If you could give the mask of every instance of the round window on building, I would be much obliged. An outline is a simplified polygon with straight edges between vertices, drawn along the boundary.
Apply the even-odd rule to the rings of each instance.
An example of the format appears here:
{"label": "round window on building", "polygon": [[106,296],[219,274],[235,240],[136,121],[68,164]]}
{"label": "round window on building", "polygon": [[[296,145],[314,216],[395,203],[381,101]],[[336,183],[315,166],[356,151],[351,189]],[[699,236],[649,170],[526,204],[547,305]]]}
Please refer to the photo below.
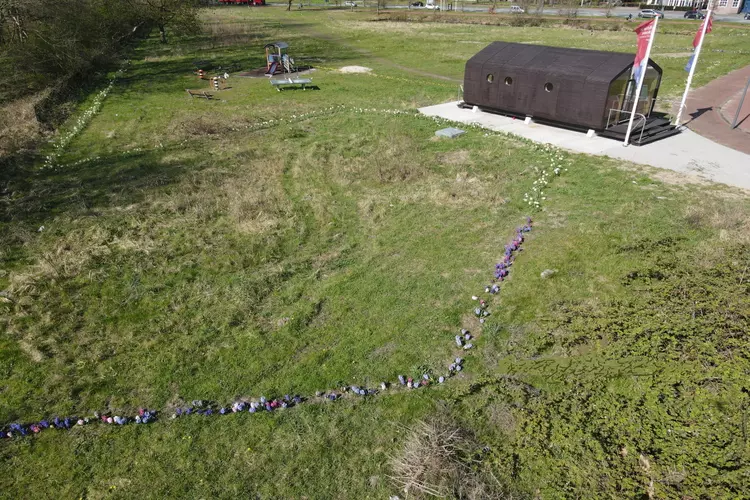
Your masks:
{"label": "round window on building", "polygon": [[551,92],[553,89],[554,88],[552,83],[547,82],[544,86],[544,90],[547,92]]}
{"label": "round window on building", "polygon": [[488,83],[492,83],[494,79],[494,75],[492,74],[488,74],[486,78]]}
{"label": "round window on building", "polygon": [[513,81],[514,80],[510,77],[506,77],[504,81],[505,85],[512,85]]}

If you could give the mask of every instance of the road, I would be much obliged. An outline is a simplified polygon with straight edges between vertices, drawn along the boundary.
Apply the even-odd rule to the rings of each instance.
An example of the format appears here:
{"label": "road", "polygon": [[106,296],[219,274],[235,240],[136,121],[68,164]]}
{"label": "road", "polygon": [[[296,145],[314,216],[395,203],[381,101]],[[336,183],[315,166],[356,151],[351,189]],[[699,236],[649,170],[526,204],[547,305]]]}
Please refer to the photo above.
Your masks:
{"label": "road", "polygon": [[[634,22],[637,20],[638,8],[618,7],[610,10],[609,15],[614,18],[624,18],[632,14]],[[480,5],[462,4],[459,0],[454,0],[456,11],[473,12],[489,12],[489,5]],[[607,10],[596,8],[577,8],[577,17],[598,17],[602,18],[607,16]],[[723,22],[731,22],[742,23],[750,25],[750,20],[743,20],[744,14],[736,14],[732,15],[715,15],[713,20]],[[665,10],[665,19],[684,19],[684,11],[677,11]],[[370,0],[366,2],[362,0],[355,0],[357,4],[356,9],[369,8],[374,8],[376,0]],[[570,8],[554,8],[548,7],[543,11],[542,15],[557,16],[561,10],[570,11]],[[409,9],[405,2],[387,3],[385,9]],[[510,14],[510,3],[507,3],[508,7],[498,7],[495,11],[500,14]],[[428,10],[423,7],[413,7],[410,9],[421,10]],[[328,8],[334,8],[333,0],[328,3]],[[295,0],[293,4],[296,8],[300,4],[299,0]],[[310,6],[307,2],[303,0],[303,5]],[[322,6],[316,3],[314,7],[318,8]],[[275,5],[282,5],[286,7],[287,3]],[[693,20],[697,25],[699,20]]]}

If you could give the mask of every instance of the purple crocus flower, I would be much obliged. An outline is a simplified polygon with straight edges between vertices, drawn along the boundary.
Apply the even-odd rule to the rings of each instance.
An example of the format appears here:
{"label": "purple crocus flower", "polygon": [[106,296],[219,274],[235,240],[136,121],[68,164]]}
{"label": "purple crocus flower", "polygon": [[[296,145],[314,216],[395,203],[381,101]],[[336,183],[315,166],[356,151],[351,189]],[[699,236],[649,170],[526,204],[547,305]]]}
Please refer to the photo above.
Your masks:
{"label": "purple crocus flower", "polygon": [[399,382],[401,385],[405,385],[406,383],[405,379],[403,375],[398,375],[398,378]]}
{"label": "purple crocus flower", "polygon": [[438,379],[438,381],[440,384],[444,383],[445,379],[444,376],[440,376]]}
{"label": "purple crocus flower", "polygon": [[219,413],[222,415],[226,414],[226,409],[222,407],[222,408],[219,409]]}

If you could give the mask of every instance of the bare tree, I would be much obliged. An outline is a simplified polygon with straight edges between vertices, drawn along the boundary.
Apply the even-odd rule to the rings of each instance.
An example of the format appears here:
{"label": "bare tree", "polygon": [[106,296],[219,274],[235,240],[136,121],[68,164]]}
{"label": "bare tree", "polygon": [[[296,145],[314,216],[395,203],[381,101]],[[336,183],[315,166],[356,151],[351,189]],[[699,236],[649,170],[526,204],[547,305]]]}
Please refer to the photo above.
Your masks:
{"label": "bare tree", "polygon": [[154,23],[159,30],[160,34],[160,39],[162,43],[167,43],[167,26],[173,26],[179,31],[188,31],[197,27],[197,10],[198,4],[197,0],[140,0],[145,11],[144,13],[147,19]]}

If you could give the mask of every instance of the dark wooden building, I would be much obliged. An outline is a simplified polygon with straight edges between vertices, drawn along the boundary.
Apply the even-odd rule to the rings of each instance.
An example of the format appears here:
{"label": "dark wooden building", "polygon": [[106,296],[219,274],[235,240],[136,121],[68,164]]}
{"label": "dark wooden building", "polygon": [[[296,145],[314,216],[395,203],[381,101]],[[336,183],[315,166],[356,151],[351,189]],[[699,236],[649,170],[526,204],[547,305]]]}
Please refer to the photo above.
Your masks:
{"label": "dark wooden building", "polygon": [[[464,101],[466,105],[477,106],[484,110],[536,118],[576,128],[612,132],[630,117],[635,91],[635,83],[631,74],[634,60],[634,54],[554,47],[505,42],[493,42],[475,55],[466,63],[464,81]],[[634,131],[637,139],[640,132],[649,129],[655,132],[670,123],[662,118],[650,119],[661,80],[662,69],[650,59],[639,98]]]}

